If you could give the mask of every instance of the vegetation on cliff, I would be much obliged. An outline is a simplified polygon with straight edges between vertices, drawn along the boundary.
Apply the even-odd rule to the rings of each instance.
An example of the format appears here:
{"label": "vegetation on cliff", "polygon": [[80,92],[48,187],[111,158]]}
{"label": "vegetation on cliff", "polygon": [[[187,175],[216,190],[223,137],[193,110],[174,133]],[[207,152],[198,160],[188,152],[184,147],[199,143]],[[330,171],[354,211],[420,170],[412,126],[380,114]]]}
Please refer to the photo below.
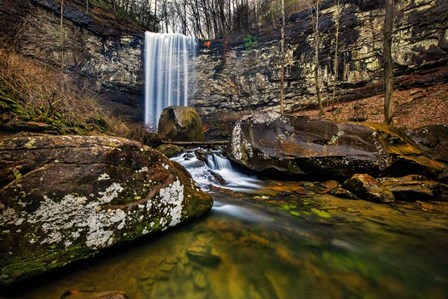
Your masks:
{"label": "vegetation on cliff", "polygon": [[135,139],[149,145],[159,145],[158,137],[147,132],[143,126],[123,120],[115,116],[100,105],[95,95],[87,89],[80,88],[69,77],[50,67],[34,61],[12,51],[0,49],[0,126],[2,133],[15,133],[23,131],[27,131],[39,133],[91,135],[104,134]]}

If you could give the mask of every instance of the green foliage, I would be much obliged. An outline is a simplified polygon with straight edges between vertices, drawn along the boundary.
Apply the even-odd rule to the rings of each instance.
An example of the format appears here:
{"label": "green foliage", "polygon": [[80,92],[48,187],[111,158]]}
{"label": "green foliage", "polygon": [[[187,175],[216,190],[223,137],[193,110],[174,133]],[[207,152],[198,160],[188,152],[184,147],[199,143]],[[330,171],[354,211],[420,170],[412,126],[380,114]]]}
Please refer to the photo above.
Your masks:
{"label": "green foliage", "polygon": [[256,41],[254,36],[248,35],[246,35],[243,37],[244,45],[247,48],[251,48],[256,46],[257,45],[257,41]]}

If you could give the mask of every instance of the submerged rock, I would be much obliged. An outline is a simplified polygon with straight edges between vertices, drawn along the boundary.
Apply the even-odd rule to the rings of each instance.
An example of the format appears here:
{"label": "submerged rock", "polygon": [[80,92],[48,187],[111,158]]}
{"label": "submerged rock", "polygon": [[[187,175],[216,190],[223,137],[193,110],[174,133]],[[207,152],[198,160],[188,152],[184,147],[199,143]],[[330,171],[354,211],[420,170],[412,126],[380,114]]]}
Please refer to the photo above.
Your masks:
{"label": "submerged rock", "polygon": [[24,278],[63,266],[74,261],[91,257],[103,249],[150,233],[167,229],[189,219],[199,216],[211,208],[212,202],[210,196],[201,191],[184,168],[152,149],[137,142],[120,138],[106,137],[60,136],[37,135],[33,136],[8,137],[0,139],[0,237],[0,284],[5,285]]}
{"label": "submerged rock", "polygon": [[158,128],[158,132],[162,139],[167,139],[173,141],[205,141],[202,122],[200,117],[194,108],[190,107],[171,106],[164,109],[160,117]]}
{"label": "submerged rock", "polygon": [[112,291],[98,292],[87,290],[70,290],[63,294],[60,298],[61,299],[127,299],[129,298],[124,292],[120,291]]}
{"label": "submerged rock", "polygon": [[255,113],[238,121],[233,131],[230,151],[232,160],[252,170],[269,175],[276,174],[347,178],[356,173],[367,173],[371,175],[403,175],[417,172],[441,179],[446,179],[446,167],[443,163],[430,159],[403,134],[395,128],[383,124],[365,123],[337,122],[300,116],[286,115],[274,112]]}

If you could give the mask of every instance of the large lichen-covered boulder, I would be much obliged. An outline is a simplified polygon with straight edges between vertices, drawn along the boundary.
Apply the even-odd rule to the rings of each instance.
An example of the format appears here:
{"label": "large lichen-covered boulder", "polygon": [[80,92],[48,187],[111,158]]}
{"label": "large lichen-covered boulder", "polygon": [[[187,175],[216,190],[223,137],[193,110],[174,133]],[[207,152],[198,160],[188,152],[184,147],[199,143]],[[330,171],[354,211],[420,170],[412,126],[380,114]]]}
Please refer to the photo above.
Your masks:
{"label": "large lichen-covered boulder", "polygon": [[36,135],[34,136],[0,137],[0,284],[5,285],[30,276],[62,266],[74,261],[91,257],[103,249],[154,232],[161,231],[185,221],[199,216],[211,208],[212,202],[210,196],[201,191],[184,168],[153,149],[131,140],[108,137],[62,136]]}
{"label": "large lichen-covered boulder", "polygon": [[380,124],[366,123],[337,122],[300,116],[284,115],[274,112],[265,112],[251,115],[243,118],[237,122],[232,134],[230,156],[236,162],[250,169],[267,175],[271,174],[300,175],[319,177],[325,176],[347,178],[356,173],[366,173],[372,175],[403,175],[409,173],[420,173],[445,180],[446,166],[425,156],[406,136],[393,127]]}
{"label": "large lichen-covered boulder", "polygon": [[161,138],[173,141],[205,141],[202,120],[194,108],[190,107],[174,106],[170,106],[163,110],[159,120],[158,128],[158,132]]}

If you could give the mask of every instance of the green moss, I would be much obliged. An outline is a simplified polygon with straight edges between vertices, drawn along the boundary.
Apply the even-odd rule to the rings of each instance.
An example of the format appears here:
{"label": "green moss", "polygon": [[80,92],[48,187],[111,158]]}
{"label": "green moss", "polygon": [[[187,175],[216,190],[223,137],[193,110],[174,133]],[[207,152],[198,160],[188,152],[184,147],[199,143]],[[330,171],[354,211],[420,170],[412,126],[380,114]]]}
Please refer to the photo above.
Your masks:
{"label": "green moss", "polygon": [[21,172],[16,168],[13,169],[13,174],[16,180],[20,179],[22,176]]}
{"label": "green moss", "polygon": [[319,217],[327,219],[331,218],[332,216],[331,214],[325,211],[316,209],[317,208],[312,208],[311,211],[313,214]]}

